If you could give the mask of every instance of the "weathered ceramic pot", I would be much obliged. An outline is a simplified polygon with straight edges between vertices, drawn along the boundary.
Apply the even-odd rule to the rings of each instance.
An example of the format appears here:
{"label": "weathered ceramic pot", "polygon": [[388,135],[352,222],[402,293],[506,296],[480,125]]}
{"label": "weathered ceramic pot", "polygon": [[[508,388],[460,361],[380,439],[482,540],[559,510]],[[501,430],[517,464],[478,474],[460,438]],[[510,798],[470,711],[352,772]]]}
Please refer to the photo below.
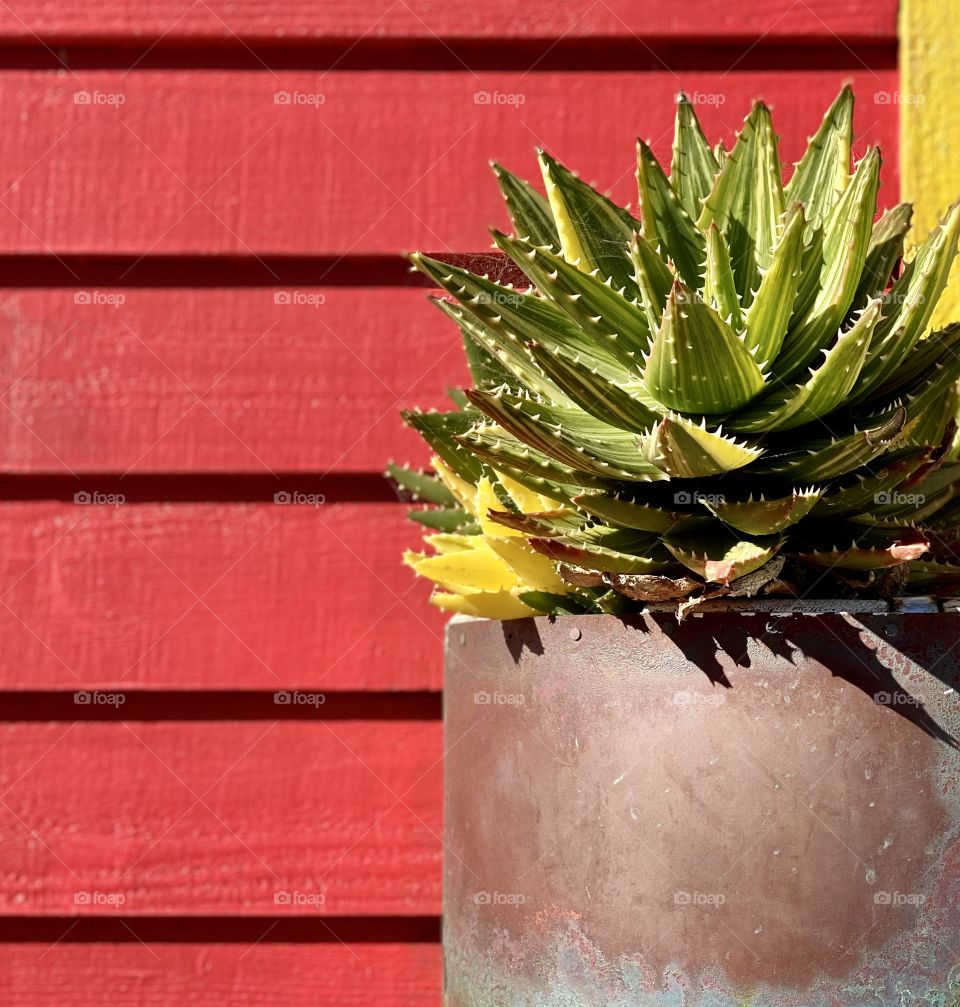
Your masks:
{"label": "weathered ceramic pot", "polygon": [[960,706],[954,688],[960,665],[960,614],[935,610],[886,612],[860,603],[840,612],[806,607],[703,611],[678,625],[671,614],[453,623],[447,637],[446,750],[445,1007],[883,1007],[960,1006]]}

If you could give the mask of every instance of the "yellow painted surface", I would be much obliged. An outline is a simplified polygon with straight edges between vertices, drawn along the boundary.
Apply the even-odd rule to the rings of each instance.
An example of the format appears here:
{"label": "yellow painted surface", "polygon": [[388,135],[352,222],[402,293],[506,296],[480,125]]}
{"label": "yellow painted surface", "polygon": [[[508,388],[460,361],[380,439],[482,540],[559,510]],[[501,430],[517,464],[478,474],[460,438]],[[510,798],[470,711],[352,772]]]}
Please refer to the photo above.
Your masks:
{"label": "yellow painted surface", "polygon": [[[901,0],[900,21],[900,90],[889,98],[899,103],[901,148],[900,153],[902,199],[914,203],[912,245],[920,243],[940,219],[950,205],[960,197],[960,6],[953,0]],[[960,318],[960,262],[955,262],[950,282],[940,301],[934,319],[934,328]]]}

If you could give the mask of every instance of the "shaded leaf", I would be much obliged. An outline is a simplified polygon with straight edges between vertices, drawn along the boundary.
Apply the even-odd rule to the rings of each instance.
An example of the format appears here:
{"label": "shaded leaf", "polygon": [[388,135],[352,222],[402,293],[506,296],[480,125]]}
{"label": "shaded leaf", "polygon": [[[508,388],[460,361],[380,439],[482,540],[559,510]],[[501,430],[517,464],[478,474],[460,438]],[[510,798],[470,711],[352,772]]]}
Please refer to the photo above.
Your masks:
{"label": "shaded leaf", "polygon": [[916,456],[912,455],[907,458],[889,462],[877,471],[857,473],[851,484],[834,489],[829,493],[821,496],[817,502],[813,513],[819,517],[841,517],[862,512],[871,512],[882,498],[907,479],[916,466]]}
{"label": "shaded leaf", "polygon": [[719,529],[711,529],[707,531],[681,536],[672,536],[663,541],[667,548],[682,564],[711,583],[729,584],[766,564],[780,549],[782,540],[767,538],[754,540],[738,539]]}
{"label": "shaded leaf", "polygon": [[913,208],[910,203],[902,203],[884,212],[873,227],[864,267],[851,308],[851,314],[864,306],[868,299],[879,295],[884,291],[892,277],[894,268],[903,255],[905,238],[911,224]]}
{"label": "shaded leaf", "polygon": [[912,352],[902,361],[892,375],[872,392],[871,397],[892,397],[905,388],[912,385],[926,374],[940,361],[960,356],[960,322],[955,322],[919,341]]}
{"label": "shaded leaf", "polygon": [[563,614],[567,615],[590,614],[596,614],[600,611],[593,599],[582,593],[559,594],[540,591],[525,591],[518,594],[519,599],[525,604],[543,614]]}
{"label": "shaded leaf", "polygon": [[757,463],[757,470],[767,474],[779,474],[792,480],[818,482],[836,477],[865,465],[893,448],[902,437],[907,419],[907,409],[900,407],[894,411],[889,419],[866,429],[855,429],[844,436],[817,439],[804,449],[778,454],[772,451]]}
{"label": "shaded leaf", "polygon": [[[920,558],[929,549],[929,542],[924,534],[914,528],[865,530],[854,525],[832,525],[807,546],[801,545],[796,551],[796,555],[804,562],[820,568],[863,571],[887,568]],[[824,541],[830,542],[831,538],[836,544],[831,547],[822,548]],[[839,545],[840,538],[845,538],[845,544]]]}
{"label": "shaded leaf", "polygon": [[[661,534],[673,531],[677,532],[694,528],[709,522],[708,518],[696,514],[670,510],[617,495],[593,491],[576,495],[572,501],[588,514],[617,526]],[[687,491],[677,491],[686,502],[694,502],[693,496]]]}

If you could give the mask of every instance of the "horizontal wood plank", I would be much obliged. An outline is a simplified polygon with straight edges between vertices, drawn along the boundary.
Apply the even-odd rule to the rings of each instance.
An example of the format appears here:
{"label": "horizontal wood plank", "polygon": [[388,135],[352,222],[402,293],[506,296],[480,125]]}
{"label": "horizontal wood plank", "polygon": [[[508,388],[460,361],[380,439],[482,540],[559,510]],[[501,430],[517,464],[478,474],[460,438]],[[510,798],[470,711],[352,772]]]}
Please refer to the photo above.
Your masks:
{"label": "horizontal wood plank", "polygon": [[451,408],[445,389],[468,380],[458,328],[428,303],[424,289],[277,288],[196,290],[118,289],[0,289],[0,470],[7,473],[56,472],[381,472],[388,457],[424,463],[429,456],[420,439],[404,427],[399,412],[412,406]]}
{"label": "horizontal wood plank", "polygon": [[246,915],[255,916],[430,915],[439,912],[441,845],[441,724],[374,721],[332,724],[315,722],[0,724],[0,842],[4,851],[4,870],[0,876],[0,911],[5,915]]}
{"label": "horizontal wood plank", "polygon": [[441,981],[439,945],[287,945],[262,942],[256,945],[118,944],[81,945],[62,942],[3,946],[0,950],[5,967],[0,977],[0,999],[10,1007],[96,1007],[107,1002],[121,1007],[168,1007],[172,1003],[202,1004],[208,1007],[261,1007],[267,1003],[281,1007],[430,1007],[439,1004]]}
{"label": "horizontal wood plank", "polygon": [[412,248],[478,250],[487,246],[489,225],[504,223],[504,211],[487,163],[493,157],[526,176],[537,172],[533,149],[540,144],[624,202],[635,201],[634,150],[637,131],[668,158],[676,91],[683,89],[698,103],[707,131],[730,142],[752,100],[761,96],[773,105],[785,160],[795,160],[843,81],[851,76],[860,94],[857,149],[879,142],[887,155],[882,201],[895,202],[898,188],[896,163],[897,105],[888,98],[896,89],[896,70],[845,71],[578,73],[466,72],[455,73],[149,72],[7,73],[0,77],[0,130],[4,185],[0,194],[0,253],[392,254]]}
{"label": "horizontal wood plank", "polygon": [[495,40],[507,37],[555,38],[573,33],[587,37],[639,34],[646,38],[739,38],[769,35],[779,38],[894,37],[896,24],[895,0],[811,0],[790,6],[778,0],[718,4],[693,0],[681,6],[650,0],[609,0],[602,4],[576,0],[559,7],[537,0],[518,7],[499,0],[479,6],[463,2],[440,5],[402,3],[388,4],[367,0],[344,5],[330,1],[297,0],[278,9],[252,0],[207,0],[202,5],[185,0],[156,0],[133,7],[116,0],[85,4],[80,0],[8,0],[0,17],[0,33],[5,38],[30,40],[34,32],[46,41],[166,36],[175,39],[270,39],[391,37],[418,38],[436,34],[444,38],[478,38]]}
{"label": "horizontal wood plank", "polygon": [[345,690],[438,689],[440,682],[443,618],[427,604],[428,586],[400,564],[402,551],[420,542],[419,530],[405,519],[403,507],[387,504],[134,505],[27,503],[0,505],[0,636],[5,640],[0,665],[0,690],[95,689],[286,689]]}

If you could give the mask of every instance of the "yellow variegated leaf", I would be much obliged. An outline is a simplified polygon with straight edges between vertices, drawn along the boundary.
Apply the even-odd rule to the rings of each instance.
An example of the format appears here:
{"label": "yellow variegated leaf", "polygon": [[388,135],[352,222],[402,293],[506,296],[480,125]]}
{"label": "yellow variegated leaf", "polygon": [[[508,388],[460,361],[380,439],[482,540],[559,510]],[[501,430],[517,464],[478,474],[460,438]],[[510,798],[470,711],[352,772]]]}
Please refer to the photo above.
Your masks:
{"label": "yellow variegated leaf", "polygon": [[[491,510],[500,510],[503,506],[497,495],[491,482],[484,477],[478,484],[476,492],[475,512],[478,518],[482,532],[492,538],[499,538],[522,537],[522,533],[491,520],[488,515]],[[494,542],[487,543],[493,548]]]}
{"label": "yellow variegated leaf", "polygon": [[418,574],[439,584],[446,589],[463,594],[507,590],[517,587],[518,580],[515,574],[490,548],[482,538],[474,537],[478,544],[478,548],[430,556],[412,553],[405,554],[404,559]]}
{"label": "yellow variegated leaf", "polygon": [[668,415],[656,425],[648,436],[642,439],[642,445],[648,459],[673,478],[693,478],[715,475],[745,467],[763,454],[761,449],[725,436],[719,431],[709,431],[704,423],[698,424],[694,421],[677,415]]}
{"label": "yellow variegated leaf", "polygon": [[540,615],[538,611],[526,605],[510,592],[503,591],[493,593],[475,594],[467,596],[455,593],[435,592],[431,597],[432,604],[445,612],[495,620],[508,620]]}
{"label": "yellow variegated leaf", "polygon": [[551,510],[563,505],[562,501],[531,490],[508,475],[497,470],[497,476],[503,488],[514,502],[522,513],[533,513]]}
{"label": "yellow variegated leaf", "polygon": [[523,541],[500,539],[492,539],[489,544],[491,548],[503,562],[512,569],[521,584],[536,591],[544,591],[556,593],[567,593],[571,588],[556,572],[556,563],[546,556],[537,552]]}
{"label": "yellow variegated leaf", "polygon": [[444,486],[448,489],[459,504],[470,514],[476,516],[477,512],[475,507],[476,487],[459,476],[437,456],[432,456],[431,465]]}

